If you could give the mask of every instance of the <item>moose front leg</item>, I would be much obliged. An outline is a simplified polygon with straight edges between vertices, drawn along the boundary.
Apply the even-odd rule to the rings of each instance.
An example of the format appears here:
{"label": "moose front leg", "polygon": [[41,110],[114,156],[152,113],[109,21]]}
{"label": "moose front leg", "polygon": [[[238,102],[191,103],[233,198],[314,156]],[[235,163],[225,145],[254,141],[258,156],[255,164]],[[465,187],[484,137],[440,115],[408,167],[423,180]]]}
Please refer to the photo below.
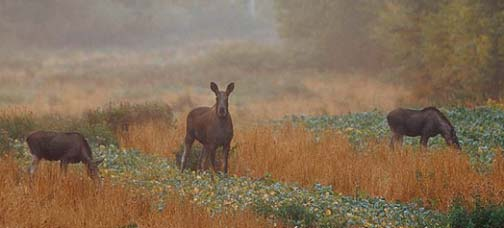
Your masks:
{"label": "moose front leg", "polygon": [[30,166],[28,170],[30,175],[33,175],[35,172],[40,161],[40,157],[39,159],[36,155],[32,155],[32,161]]}
{"label": "moose front leg", "polygon": [[390,144],[390,148],[394,151],[397,146],[402,147],[403,141],[403,135],[398,134],[394,133],[393,134],[391,138]]}
{"label": "moose front leg", "polygon": [[66,161],[62,161],[64,160],[60,161],[60,168],[61,172],[65,175],[67,174],[68,166],[68,162]]}
{"label": "moose front leg", "polygon": [[204,146],[199,157],[198,168],[201,171],[203,171],[207,169],[207,165],[208,155],[208,150],[207,152]]}
{"label": "moose front leg", "polygon": [[223,146],[224,158],[224,173],[227,174],[228,172],[228,163],[230,148],[230,143],[227,143],[227,144]]}
{"label": "moose front leg", "polygon": [[427,150],[429,137],[427,136],[422,136],[420,142],[422,150]]}
{"label": "moose front leg", "polygon": [[216,155],[216,146],[212,145],[206,145],[205,148],[210,157],[210,161],[212,165],[213,171],[216,172],[217,172]]}

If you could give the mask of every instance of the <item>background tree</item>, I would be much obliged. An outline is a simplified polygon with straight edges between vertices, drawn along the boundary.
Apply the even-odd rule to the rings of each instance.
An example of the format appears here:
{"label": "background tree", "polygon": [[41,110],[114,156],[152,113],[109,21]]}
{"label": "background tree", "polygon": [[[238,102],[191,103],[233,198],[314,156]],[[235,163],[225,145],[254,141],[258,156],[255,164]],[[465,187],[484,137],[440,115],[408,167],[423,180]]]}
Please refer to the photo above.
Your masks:
{"label": "background tree", "polygon": [[426,98],[429,102],[438,101],[481,100],[489,97],[496,98],[503,95],[504,85],[504,40],[502,35],[504,31],[504,2],[497,0],[472,1],[468,0],[384,0],[376,1],[354,0],[316,0],[312,1],[294,0],[275,0],[279,35],[285,42],[287,47],[295,54],[296,66],[306,66],[335,70],[341,72],[352,70],[365,70],[389,75],[389,79],[410,85],[420,98]]}
{"label": "background tree", "polygon": [[275,0],[275,7],[277,14],[279,36],[286,42],[286,46],[293,52],[299,61],[296,65],[306,64],[323,69],[336,69],[340,71],[345,71],[357,69],[363,70],[375,69],[380,65],[381,55],[379,45],[371,38],[369,26],[376,16],[376,6],[380,1],[352,0],[315,0],[311,1],[297,0]]}
{"label": "background tree", "polygon": [[389,59],[389,67],[395,70],[395,76],[410,84],[415,90],[419,96],[438,101],[447,101],[473,99],[482,99],[488,97],[497,97],[501,95],[502,85],[502,13],[502,4],[497,1],[472,1],[468,0],[436,1],[389,0],[385,2],[379,14],[374,31],[374,37],[386,48]]}

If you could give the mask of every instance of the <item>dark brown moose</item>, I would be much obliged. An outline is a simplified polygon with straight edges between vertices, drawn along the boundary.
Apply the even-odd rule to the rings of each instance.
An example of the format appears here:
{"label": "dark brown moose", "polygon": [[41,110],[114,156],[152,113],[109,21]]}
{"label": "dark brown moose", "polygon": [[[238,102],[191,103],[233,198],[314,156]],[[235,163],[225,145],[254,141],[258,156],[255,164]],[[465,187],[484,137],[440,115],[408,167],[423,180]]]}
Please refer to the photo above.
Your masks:
{"label": "dark brown moose", "polygon": [[35,172],[40,160],[56,161],[60,161],[60,168],[65,174],[69,163],[77,163],[81,162],[85,164],[87,168],[87,172],[90,177],[95,180],[99,178],[99,173],[98,166],[104,159],[94,160],[93,161],[92,152],[88,143],[84,137],[79,133],[71,132],[36,131],[29,135],[26,140],[32,156],[32,162],[29,171],[31,175]]}
{"label": "dark brown moose", "polygon": [[461,149],[456,133],[455,128],[441,111],[434,107],[428,107],[421,110],[415,110],[399,108],[392,111],[387,115],[387,121],[392,132],[391,147],[393,150],[396,144],[402,145],[403,137],[404,135],[412,137],[421,136],[420,142],[425,150],[427,147],[429,138],[441,134],[447,144],[459,150]]}
{"label": "dark brown moose", "polygon": [[187,116],[187,126],[183,154],[181,160],[181,170],[185,170],[187,156],[191,149],[194,140],[199,141],[203,146],[203,151],[199,159],[199,168],[204,170],[206,161],[210,155],[210,162],[211,160],[213,170],[217,172],[215,157],[216,149],[221,146],[223,147],[224,157],[224,172],[228,173],[228,161],[230,146],[233,136],[233,126],[231,116],[228,109],[228,99],[234,88],[234,83],[231,83],[227,86],[226,91],[220,91],[217,85],[213,81],[211,84],[211,90],[216,94],[216,104],[211,107],[201,107],[193,109]]}

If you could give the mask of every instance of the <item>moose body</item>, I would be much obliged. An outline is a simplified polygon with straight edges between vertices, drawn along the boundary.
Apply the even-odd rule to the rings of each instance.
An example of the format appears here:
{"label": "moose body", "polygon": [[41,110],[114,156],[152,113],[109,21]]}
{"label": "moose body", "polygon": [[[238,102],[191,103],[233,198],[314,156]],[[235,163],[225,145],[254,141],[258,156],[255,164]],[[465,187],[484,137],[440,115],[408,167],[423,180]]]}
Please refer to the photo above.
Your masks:
{"label": "moose body", "polygon": [[98,176],[98,165],[104,160],[93,160],[91,149],[87,141],[80,133],[71,132],[36,131],[29,135],[26,140],[32,156],[32,162],[29,171],[31,175],[35,172],[40,160],[56,161],[60,161],[60,167],[65,174],[69,163],[77,163],[81,162],[86,165],[88,174],[92,179],[96,179]]}
{"label": "moose body", "polygon": [[228,173],[228,161],[230,146],[233,136],[233,123],[228,108],[228,98],[234,88],[234,83],[230,83],[227,87],[226,91],[219,91],[218,86],[212,82],[211,85],[211,90],[216,94],[216,104],[211,107],[201,107],[191,110],[187,117],[187,124],[183,155],[181,159],[181,171],[185,169],[187,154],[190,152],[195,139],[203,145],[203,151],[199,159],[199,168],[204,170],[206,161],[210,158],[213,170],[217,172],[215,157],[216,149],[222,146],[224,154],[224,172]]}
{"label": "moose body", "polygon": [[397,144],[401,145],[403,140],[403,136],[411,136],[409,137],[421,136],[420,142],[423,148],[427,148],[429,138],[441,134],[449,146],[452,146],[459,150],[461,149],[454,127],[441,111],[434,107],[428,107],[421,110],[415,110],[399,108],[392,111],[387,115],[387,122],[392,132],[391,147],[394,148],[396,143]]}

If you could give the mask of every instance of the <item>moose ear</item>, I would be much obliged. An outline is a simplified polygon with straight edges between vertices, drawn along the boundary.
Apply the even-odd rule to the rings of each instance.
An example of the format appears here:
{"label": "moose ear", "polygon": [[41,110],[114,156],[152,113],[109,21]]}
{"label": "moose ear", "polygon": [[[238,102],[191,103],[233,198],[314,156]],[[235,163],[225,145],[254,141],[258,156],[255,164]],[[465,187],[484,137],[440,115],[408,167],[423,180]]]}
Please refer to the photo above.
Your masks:
{"label": "moose ear", "polygon": [[234,89],[234,82],[231,83],[227,86],[226,93],[228,95],[232,94],[231,93]]}
{"label": "moose ear", "polygon": [[104,158],[99,158],[101,159],[94,160],[94,164],[97,166],[103,162],[104,160]]}
{"label": "moose ear", "polygon": [[216,94],[220,93],[219,92],[219,89],[216,83],[212,82],[211,81],[210,87],[212,91]]}

